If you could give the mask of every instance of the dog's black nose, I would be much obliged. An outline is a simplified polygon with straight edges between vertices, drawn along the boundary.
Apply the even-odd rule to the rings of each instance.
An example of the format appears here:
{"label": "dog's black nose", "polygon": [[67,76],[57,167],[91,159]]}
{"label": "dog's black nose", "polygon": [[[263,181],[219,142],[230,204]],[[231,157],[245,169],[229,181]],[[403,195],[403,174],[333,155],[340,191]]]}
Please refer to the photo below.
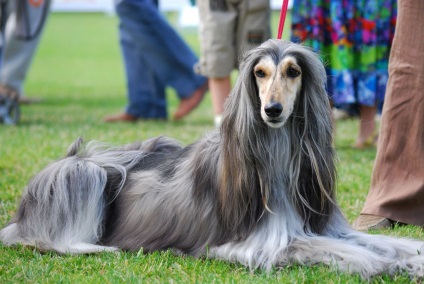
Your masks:
{"label": "dog's black nose", "polygon": [[268,117],[276,118],[277,117],[281,114],[283,110],[283,105],[282,107],[281,103],[279,103],[273,102],[265,106],[265,112]]}

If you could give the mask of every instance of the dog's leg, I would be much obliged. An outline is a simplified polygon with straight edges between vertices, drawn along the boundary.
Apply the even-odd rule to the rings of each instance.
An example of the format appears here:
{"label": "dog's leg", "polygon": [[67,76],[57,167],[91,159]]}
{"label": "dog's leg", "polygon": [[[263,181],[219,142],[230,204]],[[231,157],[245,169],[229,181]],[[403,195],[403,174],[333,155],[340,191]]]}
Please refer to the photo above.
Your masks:
{"label": "dog's leg", "polygon": [[352,229],[340,211],[336,211],[331,222],[327,228],[326,236],[332,239],[338,239],[342,241],[365,249],[370,252],[393,260],[385,271],[395,270],[398,271],[403,270],[407,272],[411,275],[424,275],[424,242],[417,240],[402,238],[396,238],[388,236],[367,234],[365,233],[356,231]]}
{"label": "dog's leg", "polygon": [[343,216],[340,211],[336,211],[323,236],[297,236],[285,252],[281,254],[282,263],[297,262],[307,264],[312,264],[323,263],[351,273],[358,273],[364,278],[368,278],[374,275],[384,273],[393,274],[399,271],[406,271],[409,275],[414,276],[423,277],[424,271],[424,256],[420,254],[424,251],[424,243],[416,240],[399,239],[386,236],[375,235],[371,235],[353,230],[349,225]]}
{"label": "dog's leg", "polygon": [[78,244],[73,244],[65,247],[57,246],[54,247],[54,250],[60,253],[65,254],[89,254],[105,252],[115,252],[119,250],[118,248],[114,247],[104,246],[91,244],[89,243],[76,243]]}
{"label": "dog's leg", "polygon": [[11,223],[1,230],[0,231],[0,239],[4,245],[9,246],[11,246],[18,243],[27,246],[35,246],[35,242],[32,242],[24,239],[20,237],[19,231],[18,227],[16,223]]}
{"label": "dog's leg", "polygon": [[345,234],[343,238],[350,243],[353,243],[365,248],[370,251],[379,255],[383,255],[399,261],[398,263],[392,264],[392,268],[396,270],[402,270],[407,272],[412,276],[418,275],[422,277],[424,273],[424,242],[416,240],[408,239],[396,238],[388,236],[378,235],[372,235],[352,230],[349,233]]}
{"label": "dog's leg", "polygon": [[413,247],[406,244],[406,241],[394,240],[387,241],[387,238],[381,238],[379,244],[369,241],[373,239],[376,240],[374,235],[368,240],[364,235],[359,243],[355,238],[336,239],[319,236],[304,237],[294,240],[289,246],[286,252],[282,253],[282,263],[289,263],[294,262],[311,265],[321,263],[334,267],[342,271],[353,273],[358,273],[364,278],[370,278],[371,276],[383,273],[393,274],[400,271],[406,271],[410,276],[424,277],[424,257],[417,251],[423,243],[415,242],[416,254],[405,253],[405,247]]}
{"label": "dog's leg", "polygon": [[372,235],[352,230],[350,233],[344,235],[343,238],[348,242],[356,244],[376,253],[381,254],[394,254],[398,258],[407,258],[419,255],[424,255],[424,242],[416,240],[403,238],[396,238],[388,236],[380,235]]}
{"label": "dog's leg", "polygon": [[0,238],[3,242],[4,245],[10,246],[18,243],[22,245],[27,246],[35,247],[42,251],[46,251],[53,250],[59,253],[64,254],[87,254],[105,252],[113,252],[118,251],[118,248],[113,247],[96,245],[88,243],[79,243],[67,245],[68,244],[54,243],[38,242],[33,240],[21,238],[19,234],[19,230],[16,223],[12,223],[0,231]]}

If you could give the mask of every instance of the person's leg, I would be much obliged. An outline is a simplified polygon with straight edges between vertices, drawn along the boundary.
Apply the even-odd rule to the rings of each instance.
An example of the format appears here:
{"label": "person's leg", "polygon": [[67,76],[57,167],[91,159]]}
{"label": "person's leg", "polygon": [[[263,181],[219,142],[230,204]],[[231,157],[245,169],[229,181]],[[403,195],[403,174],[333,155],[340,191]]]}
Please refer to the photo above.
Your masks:
{"label": "person's leg", "polygon": [[[4,40],[3,53],[0,71],[0,84],[15,89],[23,97],[23,85],[42,34],[41,31],[35,38],[28,40],[24,40],[16,37],[15,30],[16,32],[16,1],[10,1],[8,2],[10,14],[7,20],[6,24]],[[41,28],[42,30],[45,25],[45,20]]]}
{"label": "person's leg", "polygon": [[200,20],[199,29],[199,35],[201,46],[201,57],[199,63],[199,72],[209,78],[208,82],[212,100],[216,126],[220,126],[221,115],[223,111],[225,101],[231,90],[231,84],[230,75],[233,69],[237,68],[237,61],[238,61],[235,43],[235,33],[238,14],[236,1],[216,1],[209,0],[198,2]]}
{"label": "person's leg", "polygon": [[424,97],[422,91],[424,80],[424,35],[419,27],[424,26],[424,2],[420,0],[412,0],[408,1],[400,0],[399,5],[396,30],[389,61],[389,79],[386,94],[386,98],[383,108],[382,121],[376,159],[373,170],[370,190],[360,217],[353,223],[356,229],[365,230],[389,225],[393,221],[424,226],[424,129],[422,125],[424,120]]}
{"label": "person's leg", "polygon": [[206,78],[195,74],[193,66],[198,60],[189,47],[169,24],[159,12],[152,0],[124,0],[117,3],[116,9],[124,29],[131,33],[134,39],[139,45],[145,55],[146,62],[151,68],[162,82],[162,84],[174,88],[180,98],[187,98],[191,96],[195,90],[202,86],[206,82]]}
{"label": "person's leg", "polygon": [[212,100],[215,117],[215,124],[218,128],[221,123],[221,116],[224,110],[224,104],[231,91],[231,80],[230,76],[222,78],[209,78],[208,82],[210,91],[212,95]]}
{"label": "person's leg", "polygon": [[165,86],[157,78],[150,65],[146,62],[144,53],[142,48],[132,36],[132,33],[125,29],[125,25],[120,25],[120,43],[124,60],[127,80],[127,87],[129,103],[126,108],[126,113],[136,118],[151,119],[166,119],[167,115],[165,91]]}
{"label": "person's leg", "polygon": [[258,46],[270,38],[271,38],[270,17],[270,4],[269,0],[245,0],[240,2],[238,9],[238,15],[237,30],[235,34],[236,38],[236,45],[237,57],[250,50]]}
{"label": "person's leg", "polygon": [[180,106],[176,113],[176,119],[181,118],[190,112],[201,100],[206,90],[204,86],[207,79],[194,73],[193,66],[197,59],[189,48],[159,13],[155,1],[149,0],[122,0],[116,2],[116,10],[120,20],[121,45],[126,67],[129,103],[127,113],[112,117],[107,117],[105,121],[133,120],[140,118],[166,118],[166,106],[165,85],[175,88],[181,100]]}
{"label": "person's leg", "polygon": [[[232,38],[230,45],[227,49],[232,51],[232,66],[237,67],[238,61],[244,53],[258,46],[265,41],[270,38],[270,25],[269,21],[270,13],[268,0],[248,0],[244,1],[240,1],[230,9],[231,4],[228,4],[227,19],[228,23],[222,22],[222,24],[229,24],[227,28],[228,33],[227,37]],[[209,79],[209,86],[211,93],[215,116],[215,124],[218,128],[221,123],[221,116],[224,110],[224,104],[231,91],[231,76],[222,77],[218,76],[211,76]],[[216,32],[224,29],[218,29],[214,28]],[[228,1],[235,4],[238,1]]]}
{"label": "person's leg", "polygon": [[372,106],[360,105],[360,124],[358,136],[355,143],[352,147],[359,149],[363,149],[375,145],[377,137],[377,134],[375,133],[376,125],[375,117],[377,113],[377,106]]}

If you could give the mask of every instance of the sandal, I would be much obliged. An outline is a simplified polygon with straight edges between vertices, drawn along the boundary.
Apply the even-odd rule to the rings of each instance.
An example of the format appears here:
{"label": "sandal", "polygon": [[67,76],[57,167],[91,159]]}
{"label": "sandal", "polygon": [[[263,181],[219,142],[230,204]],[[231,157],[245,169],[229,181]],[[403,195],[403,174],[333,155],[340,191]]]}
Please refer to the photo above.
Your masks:
{"label": "sandal", "polygon": [[378,139],[378,133],[375,133],[371,135],[364,141],[362,142],[355,142],[352,146],[352,148],[362,150],[366,149],[371,148],[377,147]]}

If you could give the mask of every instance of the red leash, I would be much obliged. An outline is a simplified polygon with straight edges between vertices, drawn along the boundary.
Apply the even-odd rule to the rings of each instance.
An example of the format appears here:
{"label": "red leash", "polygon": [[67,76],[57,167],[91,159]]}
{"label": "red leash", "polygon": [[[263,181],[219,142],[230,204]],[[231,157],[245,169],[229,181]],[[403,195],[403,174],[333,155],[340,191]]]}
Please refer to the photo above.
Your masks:
{"label": "red leash", "polygon": [[281,39],[284,27],[284,24],[286,17],[288,6],[289,0],[283,0],[282,6],[280,14],[279,28],[278,29],[277,39]]}

